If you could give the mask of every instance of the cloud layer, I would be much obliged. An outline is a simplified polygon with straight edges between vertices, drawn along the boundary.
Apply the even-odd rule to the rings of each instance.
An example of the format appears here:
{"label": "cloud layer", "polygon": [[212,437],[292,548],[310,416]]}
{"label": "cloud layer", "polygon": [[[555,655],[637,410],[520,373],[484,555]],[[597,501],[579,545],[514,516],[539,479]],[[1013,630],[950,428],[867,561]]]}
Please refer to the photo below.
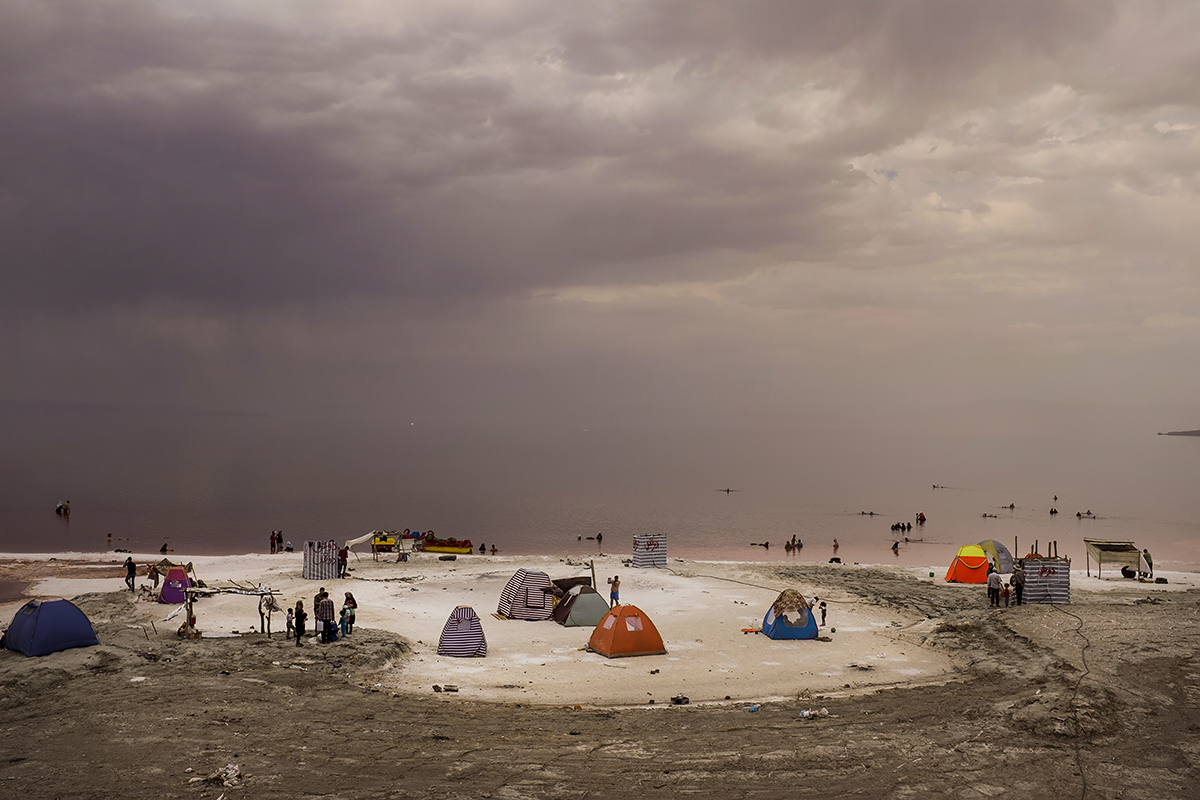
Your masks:
{"label": "cloud layer", "polygon": [[798,408],[854,418],[1008,399],[1071,403],[1098,399],[1147,408],[1195,398],[1200,309],[1197,293],[1200,13],[1180,2],[601,3],[162,3],[139,0],[49,3],[17,0],[0,8],[0,311],[0,368],[18,379],[8,397],[180,403],[248,411],[350,407],[422,387],[414,412],[473,420],[605,418],[615,424],[726,420],[787,422]]}

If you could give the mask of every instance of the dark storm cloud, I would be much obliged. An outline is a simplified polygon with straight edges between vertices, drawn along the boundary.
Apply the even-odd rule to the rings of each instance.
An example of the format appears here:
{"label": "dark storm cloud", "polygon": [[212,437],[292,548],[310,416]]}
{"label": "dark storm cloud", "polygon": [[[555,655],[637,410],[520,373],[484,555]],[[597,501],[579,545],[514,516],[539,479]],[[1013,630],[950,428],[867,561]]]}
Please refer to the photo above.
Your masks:
{"label": "dark storm cloud", "polygon": [[[1200,24],[1192,4],[1171,2],[562,3],[80,2],[11,1],[0,6],[0,365],[14,397],[324,414],[367,409],[390,423],[398,406],[419,417],[505,422],[601,416],[645,425],[795,417],[795,408],[887,414],[892,406],[1030,393],[1068,399],[1155,385],[1175,398],[1196,395],[1192,373],[1171,368],[1194,352],[1200,314],[1193,254],[1199,246],[1196,78]],[[1103,375],[1138,374],[1115,387]]]}
{"label": "dark storm cloud", "polygon": [[[600,4],[584,11],[552,3],[517,4],[503,11],[413,6],[367,20],[262,16],[199,4],[188,9],[133,1],[10,5],[3,15],[0,72],[0,231],[5,259],[3,303],[24,308],[68,302],[78,308],[163,299],[237,308],[355,295],[408,297],[506,293],[543,286],[716,278],[723,268],[703,253],[741,253],[727,262],[735,273],[775,259],[825,259],[869,234],[830,212],[866,179],[847,168],[849,158],[902,142],[960,87],[992,71],[1001,57],[1044,57],[1091,34],[1111,11],[1106,4],[1020,3],[982,7],[948,2],[905,3]],[[836,89],[822,126],[810,123],[787,95],[808,84]],[[748,117],[756,130],[730,133],[729,124]]]}

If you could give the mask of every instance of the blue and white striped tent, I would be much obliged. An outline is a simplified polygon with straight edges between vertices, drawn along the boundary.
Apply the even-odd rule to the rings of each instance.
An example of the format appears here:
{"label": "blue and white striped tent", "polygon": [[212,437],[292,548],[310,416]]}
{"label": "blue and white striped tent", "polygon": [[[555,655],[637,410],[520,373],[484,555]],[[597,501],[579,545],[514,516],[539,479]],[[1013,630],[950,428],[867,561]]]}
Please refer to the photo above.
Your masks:
{"label": "blue and white striped tent", "polygon": [[540,621],[550,619],[554,608],[554,599],[551,589],[551,583],[546,573],[522,569],[516,571],[503,590],[498,605],[497,612],[504,618],[531,621]]}
{"label": "blue and white striped tent", "polygon": [[444,625],[438,645],[438,655],[457,657],[485,657],[487,653],[487,644],[479,617],[470,606],[459,606],[454,609]]}

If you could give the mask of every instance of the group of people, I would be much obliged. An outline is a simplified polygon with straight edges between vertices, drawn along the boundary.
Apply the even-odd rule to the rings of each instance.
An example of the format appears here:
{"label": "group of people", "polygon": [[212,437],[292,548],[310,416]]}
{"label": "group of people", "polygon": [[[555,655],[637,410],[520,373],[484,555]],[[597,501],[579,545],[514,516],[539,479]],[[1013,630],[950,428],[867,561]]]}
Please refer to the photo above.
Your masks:
{"label": "group of people", "polygon": [[[335,606],[326,589],[322,586],[313,599],[315,622],[314,633],[318,636],[321,643],[332,643],[338,639],[352,634],[358,603],[350,591],[346,592],[340,612],[335,612]],[[303,601],[299,600],[293,609],[288,609],[287,620],[287,631],[289,639],[294,635],[297,647],[302,646],[306,631],[306,624],[308,617]]]}
{"label": "group of people", "polygon": [[798,539],[796,535],[793,534],[790,541],[785,541],[785,551],[792,552],[790,551],[798,550],[803,548],[803,544],[802,540]]}
{"label": "group of people", "polygon": [[270,536],[270,553],[273,554],[287,552],[293,552],[293,547],[290,541],[285,542],[281,530],[273,530]]}
{"label": "group of people", "polygon": [[66,518],[69,518],[70,514],[70,500],[65,501],[61,501],[57,503],[55,510],[56,515]]}
{"label": "group of people", "polygon": [[1017,564],[1008,582],[1003,581],[1001,574],[990,563],[988,567],[987,588],[990,607],[1000,607],[1002,599],[1005,607],[1010,606],[1010,601],[1015,593],[1015,605],[1023,605],[1023,593],[1026,577],[1022,566]]}

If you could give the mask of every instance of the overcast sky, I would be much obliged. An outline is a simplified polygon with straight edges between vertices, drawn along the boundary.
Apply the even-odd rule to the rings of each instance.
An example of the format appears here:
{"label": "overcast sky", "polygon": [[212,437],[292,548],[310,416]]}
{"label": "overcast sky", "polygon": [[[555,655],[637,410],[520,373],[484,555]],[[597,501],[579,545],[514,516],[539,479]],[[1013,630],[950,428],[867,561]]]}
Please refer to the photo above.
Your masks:
{"label": "overcast sky", "polygon": [[884,2],[468,2],[4,0],[0,23],[0,400],[183,406],[278,415],[343,415],[417,423],[618,428],[909,424],[914,419],[981,421],[1008,410],[1012,425],[1042,425],[1100,405],[1152,430],[1200,427],[1200,135],[1200,4],[1185,2],[926,1]]}

